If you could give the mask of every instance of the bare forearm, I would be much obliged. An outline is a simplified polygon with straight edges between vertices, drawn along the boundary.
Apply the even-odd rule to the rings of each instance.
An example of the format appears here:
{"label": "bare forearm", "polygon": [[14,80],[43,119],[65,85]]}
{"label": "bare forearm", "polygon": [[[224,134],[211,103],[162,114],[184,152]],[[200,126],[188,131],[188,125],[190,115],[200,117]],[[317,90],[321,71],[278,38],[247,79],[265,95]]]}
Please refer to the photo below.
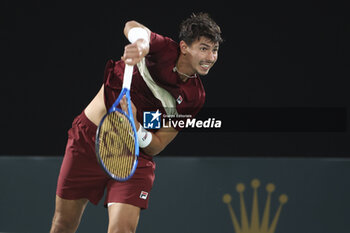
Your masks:
{"label": "bare forearm", "polygon": [[144,153],[151,156],[155,156],[165,149],[166,146],[177,136],[178,132],[177,130],[173,129],[161,129],[155,133],[152,133],[152,140],[150,144],[147,147],[143,148],[142,149]]}

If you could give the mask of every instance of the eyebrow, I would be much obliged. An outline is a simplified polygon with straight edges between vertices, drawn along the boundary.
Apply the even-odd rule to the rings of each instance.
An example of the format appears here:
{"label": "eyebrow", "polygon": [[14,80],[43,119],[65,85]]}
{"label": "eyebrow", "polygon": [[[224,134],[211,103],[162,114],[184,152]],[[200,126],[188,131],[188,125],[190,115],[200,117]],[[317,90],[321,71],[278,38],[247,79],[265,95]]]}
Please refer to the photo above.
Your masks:
{"label": "eyebrow", "polygon": [[211,46],[205,43],[202,42],[199,44],[207,47],[209,47]]}
{"label": "eyebrow", "polygon": [[[211,46],[205,43],[201,42],[200,45],[210,48]],[[217,45],[212,46],[215,48],[219,48],[219,46]]]}

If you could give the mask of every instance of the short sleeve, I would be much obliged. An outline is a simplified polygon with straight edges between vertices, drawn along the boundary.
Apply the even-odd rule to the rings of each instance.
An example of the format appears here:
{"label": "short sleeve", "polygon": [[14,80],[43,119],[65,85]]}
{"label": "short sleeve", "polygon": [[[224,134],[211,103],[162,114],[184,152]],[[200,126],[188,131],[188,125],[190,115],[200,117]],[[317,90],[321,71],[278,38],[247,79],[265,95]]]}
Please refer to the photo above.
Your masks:
{"label": "short sleeve", "polygon": [[165,49],[166,49],[168,45],[174,42],[173,40],[169,38],[158,34],[153,32],[151,32],[150,43],[150,49],[149,54],[151,55],[156,54],[161,52]]}
{"label": "short sleeve", "polygon": [[152,32],[151,35],[150,45],[150,49],[148,54],[145,58],[151,63],[159,63],[164,64],[173,63],[177,58],[179,54],[178,49],[179,51],[179,48],[178,43],[172,40],[171,38],[160,35],[156,33]]}

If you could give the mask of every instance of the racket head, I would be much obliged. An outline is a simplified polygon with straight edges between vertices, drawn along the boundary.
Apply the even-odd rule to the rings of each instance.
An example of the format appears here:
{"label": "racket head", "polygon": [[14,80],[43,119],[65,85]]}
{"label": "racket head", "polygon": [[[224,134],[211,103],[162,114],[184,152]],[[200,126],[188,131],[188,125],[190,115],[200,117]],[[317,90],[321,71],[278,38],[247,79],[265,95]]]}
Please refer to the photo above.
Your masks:
{"label": "racket head", "polygon": [[95,142],[96,155],[100,165],[107,174],[112,178],[118,181],[125,181],[131,178],[135,171],[137,166],[138,160],[139,148],[137,138],[135,125],[132,119],[122,109],[115,108],[114,111],[110,111],[105,115],[101,121],[96,133],[96,144]]}

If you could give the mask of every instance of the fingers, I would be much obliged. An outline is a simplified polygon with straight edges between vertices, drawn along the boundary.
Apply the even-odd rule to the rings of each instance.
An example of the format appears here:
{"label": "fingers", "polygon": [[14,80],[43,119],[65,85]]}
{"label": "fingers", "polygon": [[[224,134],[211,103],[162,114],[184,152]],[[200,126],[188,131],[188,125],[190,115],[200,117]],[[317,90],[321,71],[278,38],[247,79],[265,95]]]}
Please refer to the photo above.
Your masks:
{"label": "fingers", "polygon": [[123,96],[123,97],[120,102],[121,109],[128,114],[127,104],[126,97],[127,96]]}
{"label": "fingers", "polygon": [[126,46],[125,47],[123,56],[121,58],[126,64],[130,65],[134,65],[138,63],[142,58],[148,54],[149,50],[149,42],[143,39],[138,39],[137,41],[133,43]]}
{"label": "fingers", "polygon": [[[133,116],[136,129],[137,131],[139,128],[139,123],[137,119],[137,110],[135,106],[132,101],[130,101],[131,105],[132,113]],[[129,115],[127,104],[126,96],[123,96],[123,97],[120,102],[121,109],[128,115]]]}
{"label": "fingers", "polygon": [[[128,111],[128,106],[126,98],[126,96],[123,96],[123,97],[120,102],[121,109],[128,114],[129,114]],[[136,108],[132,101],[130,101],[131,105],[132,112],[135,117],[136,114]]]}
{"label": "fingers", "polygon": [[121,58],[126,64],[130,65],[134,65],[138,63],[142,58],[142,50],[134,43],[135,44],[130,44],[126,46],[125,47],[123,56]]}

